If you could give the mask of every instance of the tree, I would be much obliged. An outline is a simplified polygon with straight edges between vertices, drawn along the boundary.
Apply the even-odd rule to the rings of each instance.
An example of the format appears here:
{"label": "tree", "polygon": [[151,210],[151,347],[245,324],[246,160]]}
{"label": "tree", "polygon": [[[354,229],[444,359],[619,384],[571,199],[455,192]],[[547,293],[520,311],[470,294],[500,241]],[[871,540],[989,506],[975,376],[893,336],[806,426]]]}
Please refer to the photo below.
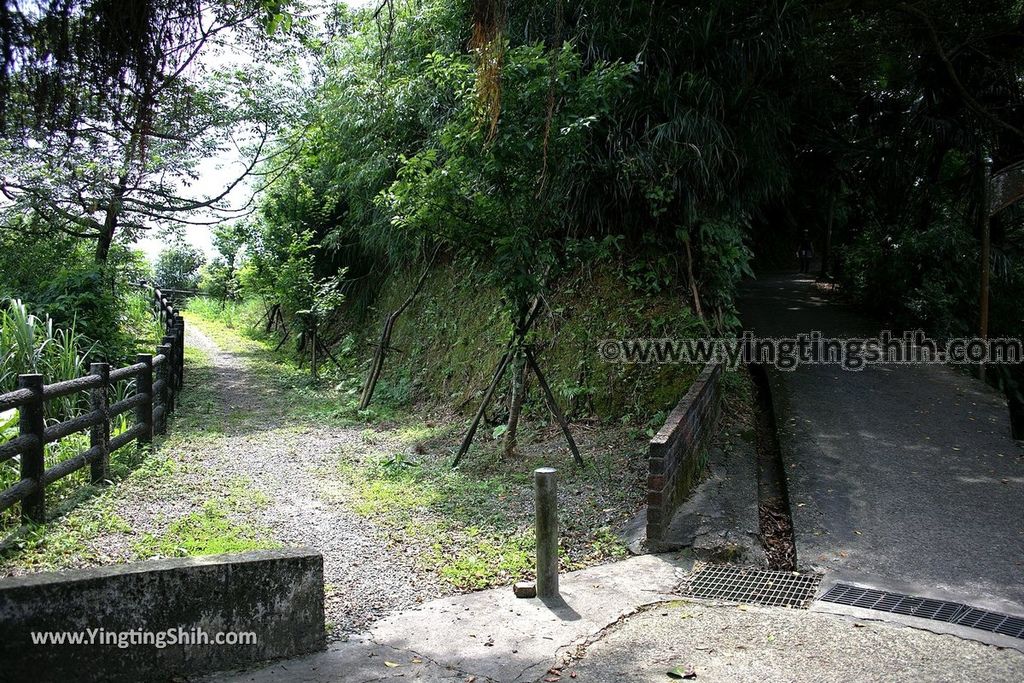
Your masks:
{"label": "tree", "polygon": [[[5,69],[6,138],[0,150],[0,190],[7,200],[0,217],[7,230],[17,228],[16,216],[36,215],[46,227],[95,243],[95,262],[104,263],[117,236],[131,242],[144,230],[160,224],[209,224],[249,210],[249,206],[230,207],[225,199],[266,156],[267,143],[282,112],[281,80],[262,67],[212,72],[201,57],[229,36],[238,42],[262,29],[267,2],[179,2],[159,0],[143,3],[96,1],[53,6],[34,19],[18,14],[25,70]],[[194,195],[189,190],[197,178],[199,161],[230,149],[238,149],[247,160],[236,176],[221,187]],[[82,70],[73,59],[48,61],[45,56],[55,49],[45,39],[37,48],[30,38],[48,38],[46,26],[60,25],[71,49],[95,56],[103,68]],[[13,106],[33,97],[51,105],[40,110]],[[68,78],[71,87],[54,87],[55,78]],[[95,26],[108,26],[112,35],[99,35]],[[51,85],[39,89],[39,80]]]}
{"label": "tree", "polygon": [[157,285],[162,288],[170,290],[194,290],[198,287],[200,270],[204,265],[206,260],[204,256],[198,249],[183,243],[178,243],[161,251],[155,267],[155,277]]}
{"label": "tree", "polygon": [[237,298],[240,286],[237,275],[239,256],[247,237],[247,231],[236,222],[214,227],[213,232],[213,244],[219,254],[201,269],[199,287],[204,294],[223,301]]}

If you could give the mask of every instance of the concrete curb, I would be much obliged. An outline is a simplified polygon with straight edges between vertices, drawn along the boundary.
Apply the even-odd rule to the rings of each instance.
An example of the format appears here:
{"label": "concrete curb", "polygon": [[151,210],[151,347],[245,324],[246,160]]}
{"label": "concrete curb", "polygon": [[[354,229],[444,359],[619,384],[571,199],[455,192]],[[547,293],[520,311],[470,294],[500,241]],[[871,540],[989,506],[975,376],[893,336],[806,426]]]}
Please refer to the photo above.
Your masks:
{"label": "concrete curb", "polygon": [[[321,650],[325,644],[323,600],[323,558],[318,552],[306,549],[287,549],[227,555],[160,560],[71,571],[41,573],[0,580],[0,658],[3,680],[61,681],[131,681],[168,679]],[[36,640],[45,636],[75,640],[37,645]]]}

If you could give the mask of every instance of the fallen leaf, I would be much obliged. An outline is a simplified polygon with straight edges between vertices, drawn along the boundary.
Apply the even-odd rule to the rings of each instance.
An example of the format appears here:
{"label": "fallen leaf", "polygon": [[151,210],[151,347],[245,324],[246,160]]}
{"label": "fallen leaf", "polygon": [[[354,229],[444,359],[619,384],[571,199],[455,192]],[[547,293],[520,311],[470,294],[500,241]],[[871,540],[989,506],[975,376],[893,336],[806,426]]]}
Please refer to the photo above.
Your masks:
{"label": "fallen leaf", "polygon": [[668,671],[667,674],[671,679],[696,679],[696,673],[692,665],[686,666],[679,665]]}
{"label": "fallen leaf", "polygon": [[397,663],[389,661],[385,661],[385,666],[391,668],[398,667],[401,666]]}

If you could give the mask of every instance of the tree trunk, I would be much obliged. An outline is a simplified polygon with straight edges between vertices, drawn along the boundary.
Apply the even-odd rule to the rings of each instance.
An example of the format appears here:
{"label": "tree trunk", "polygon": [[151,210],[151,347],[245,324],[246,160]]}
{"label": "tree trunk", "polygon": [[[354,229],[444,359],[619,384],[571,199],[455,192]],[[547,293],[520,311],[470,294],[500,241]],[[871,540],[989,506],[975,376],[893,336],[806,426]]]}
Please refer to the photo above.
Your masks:
{"label": "tree trunk", "polygon": [[505,436],[504,451],[504,457],[509,458],[515,453],[518,425],[526,392],[526,362],[525,355],[520,351],[516,351],[512,380],[510,407]]}
{"label": "tree trunk", "polygon": [[826,280],[829,276],[829,266],[831,255],[832,239],[836,201],[836,193],[833,193],[830,200],[829,211],[825,237],[822,252],[822,258],[819,279]]}
{"label": "tree trunk", "polygon": [[[990,283],[991,238],[988,192],[988,186],[990,181],[992,162],[990,158],[982,156],[979,162],[981,169],[981,182],[979,186],[977,202],[977,217],[981,241],[980,256],[979,337],[984,339],[988,338]],[[983,373],[984,365],[979,368]]]}
{"label": "tree trunk", "polygon": [[703,321],[704,315],[702,309],[697,285],[693,270],[693,261],[692,252],[689,239],[685,239],[684,242],[687,260],[687,271],[688,281],[690,286],[694,310],[697,316]]}
{"label": "tree trunk", "polygon": [[317,324],[315,319],[312,324],[311,336],[312,340],[311,345],[311,374],[313,381],[318,381],[317,334]]}
{"label": "tree trunk", "polygon": [[98,238],[95,254],[95,263],[102,265],[106,263],[118,225],[119,218],[125,193],[127,189],[127,174],[123,173],[118,179],[118,183],[113,192],[107,206],[103,228]]}

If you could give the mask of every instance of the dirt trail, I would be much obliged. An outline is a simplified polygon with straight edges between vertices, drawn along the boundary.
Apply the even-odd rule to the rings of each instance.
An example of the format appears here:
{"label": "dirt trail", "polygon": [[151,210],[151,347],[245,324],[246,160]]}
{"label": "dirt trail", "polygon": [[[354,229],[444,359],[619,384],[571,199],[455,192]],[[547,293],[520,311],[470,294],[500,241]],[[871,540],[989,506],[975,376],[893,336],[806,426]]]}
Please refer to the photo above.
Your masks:
{"label": "dirt trail", "polygon": [[230,426],[214,448],[204,450],[203,466],[224,480],[245,477],[265,496],[268,503],[250,514],[249,521],[269,529],[275,539],[285,545],[313,547],[323,553],[327,604],[327,620],[343,631],[357,630],[386,613],[437,595],[429,580],[406,559],[387,548],[387,542],[372,522],[348,509],[343,495],[323,496],[321,484],[325,472],[336,470],[342,449],[365,448],[360,429],[333,428],[310,423],[283,425],[267,395],[273,390],[260,384],[259,379],[248,369],[243,355],[221,350],[213,340],[192,325],[188,327],[186,343],[202,350],[209,358],[217,393],[209,418]]}

